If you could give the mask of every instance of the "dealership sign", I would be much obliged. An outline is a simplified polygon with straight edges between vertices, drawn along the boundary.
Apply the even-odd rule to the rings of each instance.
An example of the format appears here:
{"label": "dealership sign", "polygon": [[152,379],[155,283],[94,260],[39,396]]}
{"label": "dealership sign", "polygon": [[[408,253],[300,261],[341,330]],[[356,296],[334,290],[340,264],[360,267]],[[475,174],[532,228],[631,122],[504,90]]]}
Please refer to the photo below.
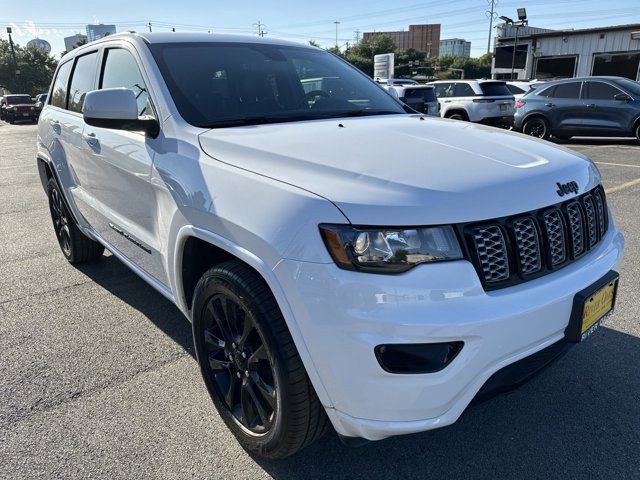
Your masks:
{"label": "dealership sign", "polygon": [[374,55],[374,78],[387,79],[393,78],[394,70],[394,53],[389,53],[385,54]]}

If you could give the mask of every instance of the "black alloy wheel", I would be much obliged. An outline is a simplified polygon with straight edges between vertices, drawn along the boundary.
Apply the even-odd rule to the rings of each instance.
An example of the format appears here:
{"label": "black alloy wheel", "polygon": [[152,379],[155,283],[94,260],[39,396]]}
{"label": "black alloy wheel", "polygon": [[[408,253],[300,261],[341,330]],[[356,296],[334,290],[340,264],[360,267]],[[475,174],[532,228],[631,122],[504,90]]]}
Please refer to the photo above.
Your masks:
{"label": "black alloy wheel", "polygon": [[194,344],[196,354],[205,385],[221,418],[243,447],[262,458],[280,459],[291,455],[320,438],[331,427],[327,415],[315,392],[275,298],[263,278],[253,269],[239,260],[231,260],[215,266],[204,273],[195,287],[192,310]]}
{"label": "black alloy wheel", "polygon": [[206,356],[204,370],[214,385],[219,398],[241,427],[251,434],[263,435],[272,427],[277,406],[277,396],[276,379],[273,368],[274,360],[257,328],[256,320],[250,311],[229,291],[222,291],[212,296],[207,303],[203,317],[204,322],[203,349]]}
{"label": "black alloy wheel", "polygon": [[56,237],[62,252],[67,260],[71,263],[80,263],[95,260],[101,257],[104,251],[103,245],[85,235],[76,224],[74,219],[70,212],[67,204],[56,181],[50,177],[47,186],[50,212]]}
{"label": "black alloy wheel", "polygon": [[542,139],[547,139],[550,135],[549,127],[548,123],[544,118],[540,117],[535,117],[526,121],[523,127],[523,133],[527,135]]}
{"label": "black alloy wheel", "polygon": [[49,201],[50,209],[56,236],[65,257],[71,257],[71,235],[69,223],[69,218],[67,210],[57,186],[50,190]]}

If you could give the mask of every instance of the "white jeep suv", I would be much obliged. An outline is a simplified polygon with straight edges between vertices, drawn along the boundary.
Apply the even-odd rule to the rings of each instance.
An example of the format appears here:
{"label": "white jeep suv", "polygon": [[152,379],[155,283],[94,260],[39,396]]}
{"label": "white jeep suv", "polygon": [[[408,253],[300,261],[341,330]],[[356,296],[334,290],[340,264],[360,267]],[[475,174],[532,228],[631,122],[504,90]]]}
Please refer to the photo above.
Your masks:
{"label": "white jeep suv", "polygon": [[435,87],[437,97],[441,107],[441,117],[467,121],[505,128],[509,128],[513,125],[515,110],[515,101],[514,96],[503,81],[489,80],[444,80],[427,83]]}
{"label": "white jeep suv", "polygon": [[[521,382],[571,345],[587,338],[613,310],[623,241],[608,211],[598,169],[588,158],[543,141],[513,133],[411,113],[358,70],[322,49],[260,38],[198,34],[117,34],[75,49],[61,59],[39,121],[37,164],[62,253],[73,263],[100,259],[105,247],[171,302],[192,322],[195,347],[204,382],[222,418],[244,447],[268,459],[288,456],[318,438],[332,425],[344,441],[351,444],[441,427],[455,422],[474,399],[483,398]],[[305,90],[310,78],[319,88]]]}

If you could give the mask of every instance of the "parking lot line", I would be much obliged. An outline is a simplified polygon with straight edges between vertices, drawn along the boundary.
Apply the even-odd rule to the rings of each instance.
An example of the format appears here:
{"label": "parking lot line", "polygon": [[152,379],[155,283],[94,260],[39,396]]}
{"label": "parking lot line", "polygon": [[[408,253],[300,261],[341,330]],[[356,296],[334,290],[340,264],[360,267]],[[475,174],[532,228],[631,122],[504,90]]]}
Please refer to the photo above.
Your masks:
{"label": "parking lot line", "polygon": [[640,178],[637,178],[637,179],[629,181],[611,188],[607,189],[605,189],[605,194],[610,194],[627,188],[633,186],[640,184]]}
{"label": "parking lot line", "polygon": [[597,164],[598,164],[614,166],[631,167],[634,168],[640,168],[640,165],[624,164],[617,163],[599,162],[593,162]]}

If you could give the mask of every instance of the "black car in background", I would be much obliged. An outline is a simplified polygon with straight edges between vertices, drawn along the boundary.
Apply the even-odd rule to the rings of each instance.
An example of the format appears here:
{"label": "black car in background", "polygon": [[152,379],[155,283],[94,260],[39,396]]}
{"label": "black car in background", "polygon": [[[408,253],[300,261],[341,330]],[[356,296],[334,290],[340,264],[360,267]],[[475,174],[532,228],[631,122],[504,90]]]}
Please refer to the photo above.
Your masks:
{"label": "black car in background", "polygon": [[546,139],[552,135],[559,139],[567,139],[573,136],[635,136],[640,143],[640,83],[622,77],[586,77],[561,80],[547,83],[529,92],[516,103],[516,112],[514,122],[514,129],[535,137]]}

